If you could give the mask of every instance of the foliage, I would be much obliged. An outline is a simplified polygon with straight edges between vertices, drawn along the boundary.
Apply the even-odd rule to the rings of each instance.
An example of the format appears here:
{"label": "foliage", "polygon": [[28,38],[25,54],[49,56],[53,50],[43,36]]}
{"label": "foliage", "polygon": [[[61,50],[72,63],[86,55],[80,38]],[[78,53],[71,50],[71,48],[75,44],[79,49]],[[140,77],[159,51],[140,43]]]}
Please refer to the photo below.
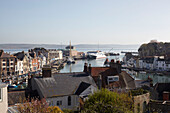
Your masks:
{"label": "foliage", "polygon": [[148,93],[148,91],[141,88],[135,90],[131,90],[130,92],[132,96],[134,96],[141,95],[147,93]]}
{"label": "foliage", "polygon": [[84,108],[81,112],[84,113],[129,113],[133,112],[133,101],[131,97],[128,96],[130,95],[123,93],[119,94],[115,92],[112,92],[106,89],[101,89],[103,90],[99,90],[92,95],[89,96],[89,99],[85,101]]}
{"label": "foliage", "polygon": [[47,109],[48,112],[51,113],[63,113],[63,111],[57,106],[49,106]]}
{"label": "foliage", "polygon": [[41,101],[37,99],[32,99],[31,102],[27,101],[27,100],[22,104],[17,105],[17,110],[21,113],[63,113],[59,107],[55,106],[51,107],[47,105],[49,104],[44,100],[46,99],[42,99]]}
{"label": "foliage", "polygon": [[66,113],[74,113],[74,111],[70,109],[63,109],[63,112]]}

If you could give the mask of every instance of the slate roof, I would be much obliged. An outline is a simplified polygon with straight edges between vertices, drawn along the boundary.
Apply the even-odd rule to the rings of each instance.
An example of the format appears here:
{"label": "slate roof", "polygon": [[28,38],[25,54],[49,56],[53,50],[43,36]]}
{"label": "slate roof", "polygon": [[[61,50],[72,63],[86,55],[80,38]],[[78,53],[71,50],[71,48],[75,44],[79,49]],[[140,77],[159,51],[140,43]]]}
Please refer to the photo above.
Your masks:
{"label": "slate roof", "polygon": [[139,88],[143,86],[150,86],[150,81],[148,80],[135,80],[136,89],[137,88]]}
{"label": "slate roof", "polygon": [[34,54],[36,53],[32,52],[28,54],[33,58],[34,58]]}
{"label": "slate roof", "polygon": [[8,58],[12,56],[13,55],[11,55],[7,53],[2,52],[4,53],[1,54],[1,58]]}
{"label": "slate roof", "polygon": [[40,93],[41,93],[43,97],[40,96],[41,98],[46,97],[53,97],[57,96],[70,95],[74,94],[79,87],[82,82],[90,84],[96,87],[97,87],[92,77],[90,76],[86,76],[86,72],[85,74],[84,72],[84,76],[80,76],[83,75],[83,73],[73,73],[69,75],[69,73],[65,73],[65,74],[58,75],[60,74],[53,75],[53,77],[43,78],[33,78],[32,81],[34,85],[33,90],[37,89],[39,92]]}
{"label": "slate roof", "polygon": [[79,95],[91,85],[91,84],[85,82],[81,82],[76,92],[74,93],[77,95]]}
{"label": "slate roof", "polygon": [[122,71],[120,75],[121,75],[125,83],[126,89],[135,89],[136,88],[135,81],[127,72],[123,71]]}
{"label": "slate roof", "polygon": [[114,82],[107,85],[106,87],[109,88],[113,88],[111,87],[116,88],[127,89],[127,90],[131,89],[135,89],[136,87],[135,81],[129,74],[124,71],[123,71],[118,75],[115,76],[119,76],[119,81]]}
{"label": "slate roof", "polygon": [[18,59],[22,61],[23,60],[25,55],[24,52],[19,52],[13,55],[17,57],[17,59]]}
{"label": "slate roof", "polygon": [[4,51],[2,50],[0,50],[0,58],[1,56]]}

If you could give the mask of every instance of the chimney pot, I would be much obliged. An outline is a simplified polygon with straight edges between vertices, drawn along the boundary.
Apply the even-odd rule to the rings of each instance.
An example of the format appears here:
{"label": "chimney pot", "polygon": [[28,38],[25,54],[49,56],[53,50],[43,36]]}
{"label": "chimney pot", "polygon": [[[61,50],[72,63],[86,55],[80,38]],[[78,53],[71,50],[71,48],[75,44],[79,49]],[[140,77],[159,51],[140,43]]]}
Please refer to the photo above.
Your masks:
{"label": "chimney pot", "polygon": [[51,72],[51,66],[47,65],[44,65],[43,69],[42,67],[42,74],[43,78],[46,77],[51,77],[52,73]]}
{"label": "chimney pot", "polygon": [[164,91],[163,94],[163,99],[164,101],[168,101],[169,99],[169,95],[170,93],[166,91]]}
{"label": "chimney pot", "polygon": [[87,71],[88,66],[87,68],[87,63],[84,63],[84,71],[82,72],[87,72],[88,70]]}
{"label": "chimney pot", "polygon": [[114,63],[114,59],[113,59],[110,61]]}

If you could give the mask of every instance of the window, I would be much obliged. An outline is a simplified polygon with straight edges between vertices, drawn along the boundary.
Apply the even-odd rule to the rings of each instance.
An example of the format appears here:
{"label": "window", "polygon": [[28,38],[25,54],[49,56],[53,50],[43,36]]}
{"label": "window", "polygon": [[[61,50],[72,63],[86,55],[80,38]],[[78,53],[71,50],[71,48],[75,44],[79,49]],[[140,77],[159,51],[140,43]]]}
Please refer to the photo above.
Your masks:
{"label": "window", "polygon": [[13,59],[10,60],[13,61]]}
{"label": "window", "polygon": [[71,104],[71,96],[68,96],[68,106],[72,105]]}
{"label": "window", "polygon": [[0,87],[0,103],[2,100],[2,89]]}
{"label": "window", "polygon": [[58,106],[62,105],[62,101],[60,100],[61,101],[57,101],[56,104]]}
{"label": "window", "polygon": [[5,70],[5,68],[2,69]]}
{"label": "window", "polygon": [[38,69],[35,67],[34,67],[33,66],[34,70]]}
{"label": "window", "polygon": [[7,60],[3,59],[4,62]]}
{"label": "window", "polygon": [[13,65],[13,63],[10,64]]}
{"label": "window", "polygon": [[3,63],[3,66],[5,66],[5,63]]}

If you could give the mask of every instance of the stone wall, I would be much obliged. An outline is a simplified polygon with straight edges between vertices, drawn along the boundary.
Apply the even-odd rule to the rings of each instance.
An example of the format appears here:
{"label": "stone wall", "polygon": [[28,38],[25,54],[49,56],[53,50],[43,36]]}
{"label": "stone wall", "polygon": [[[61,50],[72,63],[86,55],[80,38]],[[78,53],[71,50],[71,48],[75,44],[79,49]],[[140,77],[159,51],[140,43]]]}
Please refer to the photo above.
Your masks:
{"label": "stone wall", "polygon": [[144,94],[132,97],[134,98],[134,113],[143,113],[146,108],[146,107],[148,104],[150,100],[150,95],[151,94],[148,93]]}
{"label": "stone wall", "polygon": [[14,105],[14,104],[23,102],[26,98],[25,93],[25,91],[10,91],[12,92],[8,92],[8,105]]}

